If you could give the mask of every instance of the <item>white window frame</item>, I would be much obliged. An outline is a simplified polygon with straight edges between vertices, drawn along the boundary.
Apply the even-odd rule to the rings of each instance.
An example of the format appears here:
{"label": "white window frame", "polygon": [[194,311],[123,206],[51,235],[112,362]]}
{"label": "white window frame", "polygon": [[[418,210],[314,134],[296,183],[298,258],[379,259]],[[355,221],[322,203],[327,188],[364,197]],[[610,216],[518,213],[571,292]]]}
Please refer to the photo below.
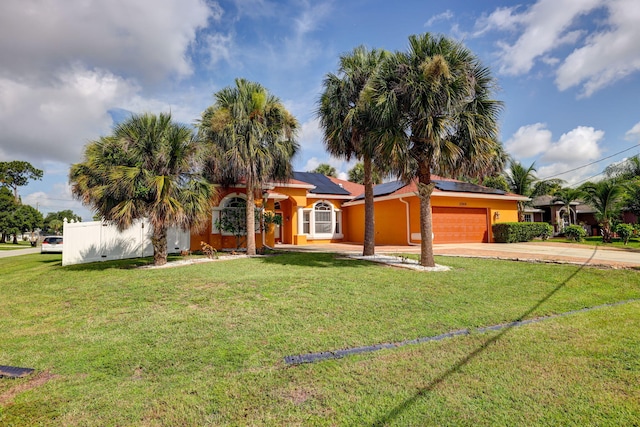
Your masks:
{"label": "white window frame", "polygon": [[[300,233],[306,235],[308,240],[337,239],[342,239],[344,236],[342,232],[343,227],[342,218],[342,210],[335,207],[334,204],[327,200],[319,200],[309,207],[308,208],[298,207],[298,229]],[[324,233],[316,231],[316,207],[318,205],[330,207],[330,220],[329,229],[332,232],[326,232]]]}
{"label": "white window frame", "polygon": [[[227,204],[234,199],[239,198],[244,200],[246,205],[246,194],[240,193],[230,193],[223,198],[220,202],[218,206],[213,208],[212,213],[212,221],[211,234],[220,234],[224,236],[233,236],[233,233],[228,232],[220,230],[216,225],[216,223],[220,218],[222,211],[228,207]],[[260,227],[260,223],[258,214],[256,212],[256,227],[255,231],[257,235],[261,233]]]}
{"label": "white window frame", "polygon": [[524,216],[524,222],[534,222],[534,214],[532,213],[525,213]]}

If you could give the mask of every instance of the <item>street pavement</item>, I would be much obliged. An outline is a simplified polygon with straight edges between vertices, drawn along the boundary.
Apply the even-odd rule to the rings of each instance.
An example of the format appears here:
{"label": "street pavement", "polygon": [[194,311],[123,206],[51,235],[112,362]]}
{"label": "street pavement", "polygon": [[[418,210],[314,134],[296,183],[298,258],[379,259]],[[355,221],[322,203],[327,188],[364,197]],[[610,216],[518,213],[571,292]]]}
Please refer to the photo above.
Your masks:
{"label": "street pavement", "polygon": [[29,254],[38,253],[40,252],[40,247],[28,247],[30,248],[22,249],[18,249],[4,250],[0,251],[0,258],[2,258],[16,256]]}

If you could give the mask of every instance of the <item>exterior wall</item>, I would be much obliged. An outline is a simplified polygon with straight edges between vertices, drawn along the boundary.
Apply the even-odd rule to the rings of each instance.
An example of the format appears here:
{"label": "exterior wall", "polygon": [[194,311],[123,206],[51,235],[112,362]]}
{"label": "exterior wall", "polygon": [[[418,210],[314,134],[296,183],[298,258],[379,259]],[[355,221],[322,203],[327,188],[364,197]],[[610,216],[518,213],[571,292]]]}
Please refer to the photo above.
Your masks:
{"label": "exterior wall", "polygon": [[[63,228],[64,242],[62,260],[62,266],[101,261],[153,256],[153,247],[151,243],[151,227],[146,220],[136,222],[129,228],[121,232],[113,225],[97,221],[70,223],[65,222]],[[173,227],[169,229],[167,235],[167,245],[168,253],[178,253],[189,248],[189,233]]]}
{"label": "exterior wall", "polygon": [[[375,223],[375,244],[380,245],[399,245],[416,244],[420,242],[419,238],[420,230],[419,223],[420,213],[419,200],[417,196],[408,193],[406,197],[387,200],[377,200],[374,207]],[[493,241],[491,234],[491,227],[494,223],[507,222],[517,222],[517,201],[505,200],[459,197],[445,197],[434,195],[431,200],[433,208],[439,207],[468,208],[481,208],[487,210],[488,226],[489,233],[488,240]],[[346,233],[345,240],[353,242],[362,243],[364,239],[364,204],[359,204],[346,207],[347,212],[345,224]],[[407,208],[410,224],[409,231],[407,234]]]}

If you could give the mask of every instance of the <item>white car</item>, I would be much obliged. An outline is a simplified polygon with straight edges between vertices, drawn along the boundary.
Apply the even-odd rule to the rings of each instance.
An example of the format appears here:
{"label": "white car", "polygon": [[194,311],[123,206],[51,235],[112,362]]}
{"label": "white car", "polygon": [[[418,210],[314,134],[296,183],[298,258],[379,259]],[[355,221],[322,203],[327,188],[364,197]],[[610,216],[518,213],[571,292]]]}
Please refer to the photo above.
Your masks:
{"label": "white car", "polygon": [[44,239],[41,245],[41,253],[62,253],[63,249],[63,236],[48,236],[44,238]]}

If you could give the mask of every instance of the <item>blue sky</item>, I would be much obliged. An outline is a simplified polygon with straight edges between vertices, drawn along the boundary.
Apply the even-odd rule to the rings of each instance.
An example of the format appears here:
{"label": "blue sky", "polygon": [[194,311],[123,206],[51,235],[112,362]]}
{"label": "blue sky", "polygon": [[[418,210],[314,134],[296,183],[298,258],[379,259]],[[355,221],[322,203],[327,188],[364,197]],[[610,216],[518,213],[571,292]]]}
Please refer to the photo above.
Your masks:
{"label": "blue sky", "polygon": [[[300,143],[303,149],[295,160],[296,170],[307,171],[326,161],[344,175],[352,165],[326,155],[314,112],[325,74],[336,71],[339,56],[359,45],[396,51],[406,49],[408,35],[426,32],[439,33],[462,41],[492,69],[501,89],[495,96],[506,104],[501,119],[501,139],[510,154],[527,165],[535,161],[541,179],[577,168],[559,176],[573,185],[597,174],[608,164],[640,153],[640,24],[640,7],[635,0],[443,1],[374,1],[156,0],[2,0],[0,10],[0,160],[26,160],[45,171],[44,179],[19,189],[23,200],[45,213],[70,208],[89,220],[92,214],[71,198],[67,180],[69,165],[80,161],[84,144],[110,132],[114,119],[128,112],[171,112],[176,120],[192,124],[212,101],[212,94],[240,77],[259,82],[280,98],[301,123]],[[586,167],[580,167],[607,157],[611,158]]]}

